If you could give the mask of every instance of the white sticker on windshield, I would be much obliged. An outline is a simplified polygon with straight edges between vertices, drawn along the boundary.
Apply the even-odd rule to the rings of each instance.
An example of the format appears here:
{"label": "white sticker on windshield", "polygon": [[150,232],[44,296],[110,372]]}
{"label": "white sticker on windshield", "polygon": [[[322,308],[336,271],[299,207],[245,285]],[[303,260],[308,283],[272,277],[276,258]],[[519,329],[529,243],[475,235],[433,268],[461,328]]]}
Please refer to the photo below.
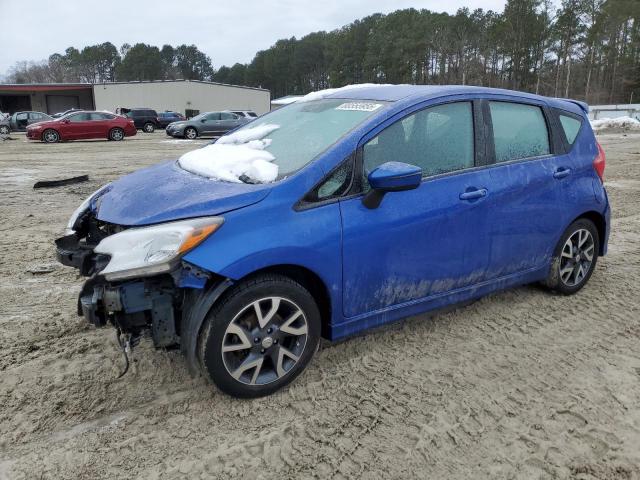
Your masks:
{"label": "white sticker on windshield", "polygon": [[344,103],[335,108],[336,110],[359,111],[369,112],[374,111],[382,106],[382,104],[363,102],[350,102],[348,103]]}

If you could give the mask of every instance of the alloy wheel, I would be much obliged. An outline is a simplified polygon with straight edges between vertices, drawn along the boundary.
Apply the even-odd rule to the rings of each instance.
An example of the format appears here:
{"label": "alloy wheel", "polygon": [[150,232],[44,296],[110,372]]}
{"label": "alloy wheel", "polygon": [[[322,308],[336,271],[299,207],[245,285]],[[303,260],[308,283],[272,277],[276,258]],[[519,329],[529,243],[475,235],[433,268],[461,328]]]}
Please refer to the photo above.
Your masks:
{"label": "alloy wheel", "polygon": [[195,130],[195,129],[190,128],[185,131],[185,135],[187,139],[194,139],[197,137],[197,133]]}
{"label": "alloy wheel", "polygon": [[111,134],[111,136],[112,140],[117,141],[118,141],[122,140],[124,136],[124,132],[122,130],[118,129],[114,129]]}
{"label": "alloy wheel", "polygon": [[50,143],[54,143],[58,141],[59,137],[58,133],[56,131],[52,130],[46,130],[44,134],[44,138],[45,142]]}
{"label": "alloy wheel", "polygon": [[573,287],[580,284],[585,278],[589,272],[593,262],[595,250],[595,243],[592,235],[587,229],[578,229],[567,240],[562,249],[560,261],[560,277],[562,282],[569,287]]}
{"label": "alloy wheel", "polygon": [[10,133],[9,127],[8,127],[5,125],[1,126],[0,127],[0,134],[2,134],[6,135]]}
{"label": "alloy wheel", "polygon": [[231,321],[227,327],[222,339],[222,356],[224,365],[227,371],[235,380],[248,385],[264,385],[280,379],[287,375],[301,358],[307,343],[308,327],[307,319],[302,309],[291,300],[281,297],[268,297],[254,301],[243,308]]}

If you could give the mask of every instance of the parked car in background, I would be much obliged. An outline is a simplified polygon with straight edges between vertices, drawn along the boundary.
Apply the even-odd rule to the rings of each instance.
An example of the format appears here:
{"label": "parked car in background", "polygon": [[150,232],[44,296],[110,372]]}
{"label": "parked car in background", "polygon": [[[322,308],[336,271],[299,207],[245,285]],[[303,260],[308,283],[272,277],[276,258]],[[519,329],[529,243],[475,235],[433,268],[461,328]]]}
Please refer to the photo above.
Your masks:
{"label": "parked car in background", "polygon": [[4,135],[8,135],[11,131],[10,122],[8,118],[4,117],[5,118],[0,118],[0,134]]}
{"label": "parked car in background", "polygon": [[[320,93],[269,113],[212,144],[171,161],[135,172],[101,188],[82,203],[69,220],[67,235],[57,240],[58,259],[88,277],[78,300],[85,319],[98,327],[110,324],[124,334],[121,345],[131,346],[149,329],[156,347],[180,347],[192,372],[203,372],[223,391],[243,398],[270,394],[293,381],[310,362],[321,336],[333,341],[376,326],[474,299],[505,288],[540,282],[559,294],[572,295],[587,284],[599,257],[607,252],[611,213],[603,181],[605,157],[589,123],[586,103],[476,86],[352,86]],[[563,301],[572,315],[590,307],[579,299]]]}
{"label": "parked car in background", "polygon": [[130,108],[118,107],[115,113],[123,115],[133,120],[136,128],[148,133],[153,133],[156,128],[160,128],[160,125],[157,112],[153,109],[147,108]]}
{"label": "parked car in background", "polygon": [[181,114],[176,112],[170,111],[166,111],[158,114],[157,120],[158,122],[159,128],[166,128],[169,124],[178,121],[182,121],[186,118]]}
{"label": "parked car in background", "polygon": [[53,120],[51,116],[42,112],[32,111],[21,111],[13,114],[10,118],[10,127],[12,131],[25,131],[28,125],[39,122],[44,121]]}
{"label": "parked car in background", "polygon": [[194,139],[200,136],[220,136],[236,128],[249,122],[251,119],[228,111],[221,112],[205,112],[189,120],[176,122],[169,124],[166,129],[166,133],[170,136],[190,139]]}
{"label": "parked car in background", "polygon": [[60,118],[38,123],[27,127],[27,138],[33,140],[40,140],[47,143],[55,143],[61,141],[87,139],[106,139],[116,141],[122,140],[127,136],[134,136],[137,132],[133,120],[109,112],[87,111],[74,112]]}
{"label": "parked car in background", "polygon": [[247,119],[252,120],[258,117],[258,116],[255,112],[248,110],[231,110],[231,112],[242,117],[249,118]]}
{"label": "parked car in background", "polygon": [[54,118],[59,118],[64,116],[70,113],[83,111],[82,109],[76,108],[71,108],[73,109],[64,110],[66,111],[56,113],[52,115],[50,115]]}

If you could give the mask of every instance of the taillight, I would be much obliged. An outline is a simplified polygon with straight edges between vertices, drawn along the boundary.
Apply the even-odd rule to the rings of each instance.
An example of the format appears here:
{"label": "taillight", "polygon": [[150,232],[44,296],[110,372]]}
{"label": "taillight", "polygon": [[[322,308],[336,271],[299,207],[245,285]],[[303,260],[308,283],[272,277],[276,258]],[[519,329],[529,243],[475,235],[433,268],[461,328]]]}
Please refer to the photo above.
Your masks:
{"label": "taillight", "polygon": [[606,158],[605,153],[600,144],[596,142],[598,150],[598,153],[593,162],[593,167],[598,175],[602,182],[604,182],[604,172],[606,164]]}

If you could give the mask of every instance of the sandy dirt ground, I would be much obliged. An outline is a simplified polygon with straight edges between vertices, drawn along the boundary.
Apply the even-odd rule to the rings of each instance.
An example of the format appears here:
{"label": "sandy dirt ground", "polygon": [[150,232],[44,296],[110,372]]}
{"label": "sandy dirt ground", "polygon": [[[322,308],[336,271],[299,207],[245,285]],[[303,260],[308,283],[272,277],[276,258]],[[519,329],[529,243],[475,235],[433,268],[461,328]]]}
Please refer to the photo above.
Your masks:
{"label": "sandy dirt ground", "polygon": [[[116,380],[122,364],[113,329],[93,329],[74,313],[81,281],[71,269],[55,264],[52,243],[79,202],[101,185],[135,169],[175,157],[194,147],[189,141],[167,141],[161,132],[117,142],[92,141],[49,145],[26,142],[22,134],[0,145],[0,479],[229,478],[443,479],[520,478],[640,479],[640,135],[607,134],[599,137],[608,155],[606,181],[614,214],[609,255],[601,260],[589,284],[575,297],[554,296],[533,285],[500,293],[449,313],[413,318],[394,326],[336,344],[324,344],[307,371],[287,390],[268,398],[242,402],[223,395],[202,378],[191,379],[179,352],[155,351],[146,339],[136,351],[132,372]],[[46,190],[32,190],[34,181],[84,174],[91,175],[88,183]]]}

